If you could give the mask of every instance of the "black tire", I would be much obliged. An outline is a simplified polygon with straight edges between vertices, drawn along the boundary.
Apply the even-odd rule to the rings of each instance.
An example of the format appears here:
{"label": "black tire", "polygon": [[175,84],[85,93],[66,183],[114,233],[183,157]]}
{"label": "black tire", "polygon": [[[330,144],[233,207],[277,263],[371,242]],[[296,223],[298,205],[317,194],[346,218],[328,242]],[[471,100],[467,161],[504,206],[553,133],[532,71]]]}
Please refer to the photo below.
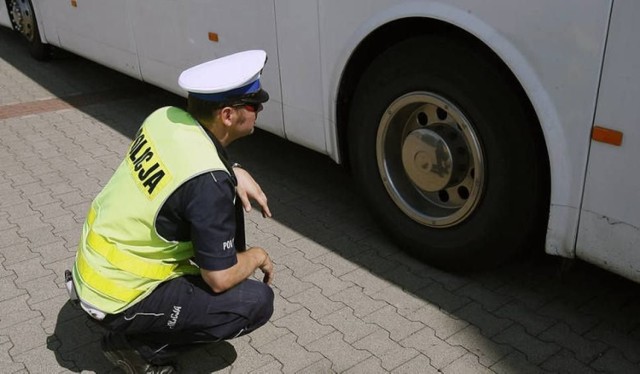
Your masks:
{"label": "black tire", "polygon": [[32,57],[40,61],[46,61],[51,59],[53,52],[53,46],[42,42],[40,35],[35,12],[31,0],[10,0],[8,3],[8,8],[11,20],[14,30],[18,31],[27,40],[29,51]]}
{"label": "black tire", "polygon": [[521,102],[512,84],[500,72],[494,59],[464,41],[435,35],[417,37],[397,44],[375,59],[364,73],[357,87],[351,108],[348,133],[351,165],[368,204],[382,225],[399,243],[403,249],[420,259],[447,270],[478,270],[496,266],[527,248],[534,234],[538,232],[549,209],[545,189],[545,161],[539,160],[539,131],[530,110]]}

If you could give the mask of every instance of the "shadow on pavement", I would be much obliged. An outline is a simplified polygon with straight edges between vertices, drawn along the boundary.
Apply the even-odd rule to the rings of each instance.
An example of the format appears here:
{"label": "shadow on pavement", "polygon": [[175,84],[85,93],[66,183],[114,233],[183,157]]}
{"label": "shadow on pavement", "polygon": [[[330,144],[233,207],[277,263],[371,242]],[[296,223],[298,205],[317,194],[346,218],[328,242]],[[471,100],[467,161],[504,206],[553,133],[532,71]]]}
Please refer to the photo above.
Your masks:
{"label": "shadow on pavement", "polygon": [[[74,372],[92,372],[101,373],[120,372],[104,356],[100,347],[100,339],[106,331],[90,319],[79,307],[67,302],[59,312],[54,334],[47,338],[47,348],[54,352],[56,359],[60,366]],[[181,372],[214,372],[230,366],[237,359],[237,354],[233,345],[226,341],[194,347],[193,350],[182,354],[179,359],[178,366]]]}

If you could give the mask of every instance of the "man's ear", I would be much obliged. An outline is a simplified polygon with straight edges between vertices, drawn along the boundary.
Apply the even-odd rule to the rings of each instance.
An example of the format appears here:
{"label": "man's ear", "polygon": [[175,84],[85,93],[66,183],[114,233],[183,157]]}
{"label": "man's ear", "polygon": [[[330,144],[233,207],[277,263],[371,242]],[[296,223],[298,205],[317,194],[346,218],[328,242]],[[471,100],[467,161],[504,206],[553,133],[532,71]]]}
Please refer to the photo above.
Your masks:
{"label": "man's ear", "polygon": [[235,112],[232,107],[224,107],[219,110],[219,114],[222,123],[226,126],[231,126],[233,123],[233,117],[235,113]]}

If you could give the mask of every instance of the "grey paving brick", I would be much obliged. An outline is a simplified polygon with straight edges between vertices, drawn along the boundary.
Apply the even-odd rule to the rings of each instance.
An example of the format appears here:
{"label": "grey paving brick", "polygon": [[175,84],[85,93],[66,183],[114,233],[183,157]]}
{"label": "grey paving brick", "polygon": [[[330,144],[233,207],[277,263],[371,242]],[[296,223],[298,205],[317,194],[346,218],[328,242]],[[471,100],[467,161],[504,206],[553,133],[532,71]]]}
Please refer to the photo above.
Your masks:
{"label": "grey paving brick", "polygon": [[456,312],[456,316],[470,323],[479,328],[485,336],[492,337],[505,329],[514,323],[512,320],[498,317],[494,314],[487,311],[479,304],[474,302],[472,302],[459,309]]}
{"label": "grey paving brick", "polygon": [[285,327],[295,334],[297,337],[297,341],[300,345],[305,346],[314,341],[335,331],[331,326],[322,325],[310,317],[310,312],[306,309],[301,309],[297,311],[272,322],[276,327]]}
{"label": "grey paving brick", "polygon": [[327,254],[332,253],[331,249],[315,241],[309,240],[305,238],[299,238],[287,244],[299,250],[303,253],[306,258],[312,260],[316,258]]}
{"label": "grey paving brick", "polygon": [[528,360],[529,361],[535,364],[539,364],[545,361],[559,351],[560,347],[553,343],[547,343],[536,338],[527,333],[522,326],[517,325],[513,325],[494,337],[493,340],[502,344],[507,344],[525,354]]}
{"label": "grey paving brick", "polygon": [[42,317],[35,317],[37,318],[28,319],[3,329],[3,334],[8,335],[14,346],[9,350],[10,355],[14,357],[31,350],[43,344],[46,340],[47,335],[43,330],[40,325],[43,319]]}
{"label": "grey paving brick", "polygon": [[392,371],[393,374],[413,374],[417,373],[432,374],[440,373],[442,372],[431,366],[429,358],[422,354],[420,354],[404,364],[397,368]]}
{"label": "grey paving brick", "polygon": [[348,305],[353,311],[355,316],[361,318],[370,314],[382,308],[388,304],[382,301],[373,299],[364,293],[361,287],[354,286],[329,297],[331,299],[335,301],[340,301]]}
{"label": "grey paving brick", "polygon": [[23,171],[25,172],[8,175],[11,180],[14,187],[17,187],[31,183],[37,182],[37,179],[28,171]]}
{"label": "grey paving brick", "polygon": [[279,265],[283,265],[292,270],[294,276],[300,279],[303,279],[310,274],[312,274],[322,269],[327,269],[319,264],[311,262],[311,261],[305,258],[303,252],[297,251],[288,254],[284,256],[279,257],[278,262]]}
{"label": "grey paving brick", "polygon": [[18,227],[18,235],[19,235],[28,239],[25,234],[25,233],[33,231],[42,230],[50,230],[53,228],[42,221],[42,216],[37,214],[12,220]]}
{"label": "grey paving brick", "polygon": [[603,355],[589,365],[596,370],[609,372],[619,374],[637,374],[640,370],[640,365],[637,363],[630,362],[621,352],[614,348],[611,348]]}
{"label": "grey paving brick", "polygon": [[425,303],[423,307],[407,315],[399,311],[399,313],[406,317],[407,319],[420,322],[434,330],[436,335],[441,339],[445,339],[468,326],[470,324],[464,319],[460,319],[444,311],[436,306]]}
{"label": "grey paving brick", "polygon": [[[299,251],[296,250],[296,249],[282,243],[281,244],[275,236],[271,235],[265,237],[259,241],[251,242],[253,245],[265,248],[268,252],[271,258],[278,263],[282,262],[281,260],[286,257]],[[265,219],[260,216],[258,219]],[[255,216],[259,213],[254,212]]]}
{"label": "grey paving brick", "polygon": [[345,307],[318,320],[318,322],[324,325],[330,325],[343,334],[343,339],[348,343],[352,343],[376,331],[382,330],[381,327],[373,323],[367,323],[353,315],[353,310],[349,307]]}
{"label": "grey paving brick", "polygon": [[302,278],[304,281],[313,283],[314,284],[321,289],[323,295],[329,297],[341,291],[351,287],[353,283],[347,280],[343,280],[342,278],[335,277],[328,268],[323,268],[319,270]]}
{"label": "grey paving brick", "polygon": [[585,374],[598,373],[596,371],[586,365],[585,363],[581,362],[575,358],[572,352],[563,349],[543,363],[542,363],[541,367],[552,372],[563,373],[578,373]]}
{"label": "grey paving brick", "polygon": [[[59,239],[56,234],[55,240],[47,244],[35,246],[36,245],[32,246],[32,252],[40,254],[41,258],[42,258],[41,263],[44,265],[57,262],[61,260],[68,260],[72,263],[75,256],[74,253],[68,251],[66,246],[66,242]],[[75,239],[79,239],[79,236]]]}
{"label": "grey paving brick", "polygon": [[443,340],[435,336],[434,330],[428,327],[426,327],[403,340],[399,341],[400,345],[416,349],[430,359],[430,365],[437,369],[441,370],[459,358],[468,353],[468,351],[462,347],[456,346],[452,346]]}
{"label": "grey paving brick", "polygon": [[397,309],[398,313],[404,316],[408,316],[428,304],[419,298],[403,290],[399,286],[395,285],[383,289],[371,295],[372,299],[381,300],[393,306]]}
{"label": "grey paving brick", "polygon": [[307,347],[309,351],[322,352],[322,355],[331,361],[332,365],[332,370],[336,372],[343,372],[348,369],[370,357],[370,353],[364,350],[359,350],[348,344],[344,341],[340,332],[336,331],[319,339],[308,345]]}
{"label": "grey paving brick", "polygon": [[362,288],[363,292],[367,295],[372,295],[393,284],[388,281],[380,278],[374,275],[365,269],[359,268],[340,277],[342,279],[346,281],[352,282]]}
{"label": "grey paving brick", "polygon": [[17,288],[26,289],[30,297],[27,302],[30,306],[33,304],[59,296],[62,296],[67,294],[66,290],[58,287],[58,285],[54,283],[56,277],[55,273],[44,277],[23,282],[19,280],[16,281]]}
{"label": "grey paving brick", "polygon": [[256,349],[262,354],[268,354],[272,356],[283,365],[282,370],[283,373],[295,373],[323,359],[323,355],[317,352],[310,352],[298,343],[296,335],[292,334],[288,334],[279,338],[273,342],[262,346]]}
{"label": "grey paving brick", "polygon": [[306,290],[310,288],[314,287],[314,283],[303,281],[293,276],[291,270],[287,268],[288,269],[278,269],[273,284],[280,292],[280,296],[284,298],[290,297]]}
{"label": "grey paving brick", "polygon": [[40,257],[36,257],[28,259],[6,266],[7,268],[14,271],[18,278],[15,282],[22,283],[48,275],[52,273],[50,270],[44,268]]}
{"label": "grey paving brick", "polygon": [[62,203],[59,201],[52,201],[47,204],[41,205],[33,208],[42,215],[40,218],[42,222],[52,225],[55,231],[60,228],[56,224],[61,217],[68,216],[70,215],[70,212],[63,208],[62,207]]}
{"label": "grey paving brick", "polygon": [[395,269],[396,270],[400,270],[405,268],[401,267],[399,263],[392,261],[391,259],[380,256],[374,249],[372,249],[360,253],[350,258],[353,261],[361,265],[361,267],[375,274],[393,273]]}
{"label": "grey paving brick", "polygon": [[585,337],[591,340],[598,340],[615,348],[621,352],[626,359],[634,363],[640,364],[640,341],[632,337],[626,333],[613,328],[609,323],[602,323],[587,333]]}
{"label": "grey paving brick", "polygon": [[524,304],[518,301],[514,301],[503,306],[494,312],[496,316],[518,322],[519,324],[523,325],[528,333],[534,336],[536,336],[549,328],[555,323],[555,320],[546,316],[541,315],[530,309]]}
{"label": "grey paving brick", "polygon": [[8,229],[12,229],[16,228],[16,225],[13,223],[9,222],[8,217],[8,215],[4,216],[0,216],[0,232]]}
{"label": "grey paving brick", "polygon": [[304,373],[331,374],[336,373],[332,369],[332,364],[330,360],[324,358],[314,363],[307,367],[300,370],[299,373]]}
{"label": "grey paving brick", "polygon": [[511,300],[511,298],[492,291],[480,284],[475,282],[466,285],[457,290],[455,294],[465,296],[479,303],[488,311],[493,311],[506,304]]}
{"label": "grey paving brick", "polygon": [[365,373],[369,374],[382,373],[388,373],[388,371],[384,369],[381,365],[381,360],[378,358],[373,356],[357,364],[343,373],[348,374],[352,374]]}
{"label": "grey paving brick", "polygon": [[20,231],[19,234],[22,237],[26,238],[32,246],[41,246],[55,241],[56,238],[52,231],[53,231],[53,227],[49,225],[44,225],[39,228],[35,228],[25,231]]}
{"label": "grey paving brick", "polygon": [[423,328],[424,324],[417,322],[413,322],[398,314],[396,309],[392,306],[388,305],[364,317],[364,320],[369,323],[374,323],[380,326],[389,332],[392,339],[396,341],[400,341],[410,335]]}
{"label": "grey paving brick", "polygon": [[68,210],[74,215],[74,219],[78,222],[81,223],[85,220],[87,212],[88,212],[90,207],[91,201],[90,199],[87,199],[82,202],[74,205],[67,206],[64,208]]}
{"label": "grey paving brick", "polygon": [[[28,242],[26,239],[18,235],[18,227],[17,226],[4,230],[0,232],[0,251],[5,248],[9,248],[10,249],[22,243]],[[6,253],[3,250],[2,253]]]}
{"label": "grey paving brick", "polygon": [[85,203],[90,202],[88,198],[82,196],[82,192],[80,188],[74,186],[70,191],[61,193],[55,195],[56,199],[62,201],[62,207],[68,211],[70,207],[77,205],[81,203]]}
{"label": "grey paving brick", "polygon": [[0,331],[3,331],[23,322],[41,317],[40,313],[29,308],[27,301],[30,295],[24,294],[10,299],[4,300],[0,302]]}
{"label": "grey paving brick", "polygon": [[29,203],[28,198],[18,191],[14,190],[15,191],[5,192],[0,195],[0,207],[4,210],[12,209],[11,207],[18,205],[27,206]]}
{"label": "grey paving brick", "polygon": [[580,307],[580,303],[577,304],[565,299],[557,299],[536,310],[538,314],[555,319],[560,320],[570,327],[572,331],[578,334],[583,334],[597,325],[599,321],[599,318],[593,315],[574,312]]}
{"label": "grey paving brick", "polygon": [[449,273],[429,266],[424,266],[424,275],[428,277],[434,281],[440,284],[446,289],[450,291],[454,291],[462,287],[471,282],[471,279],[464,276],[458,275],[453,273]]}
{"label": "grey paving brick", "polygon": [[271,344],[272,342],[285,335],[286,335],[292,332],[286,327],[278,327],[274,325],[270,320],[264,325],[247,336],[249,337],[251,346],[257,349],[267,344]]}
{"label": "grey paving brick", "polygon": [[608,346],[600,341],[596,341],[584,338],[584,337],[575,333],[565,324],[561,322],[553,326],[539,335],[539,338],[546,341],[552,341],[561,346],[575,355],[575,358],[582,362],[587,364],[600,356],[603,352],[607,350]]}
{"label": "grey paving brick", "polygon": [[358,266],[352,262],[333,252],[329,252],[322,255],[314,257],[311,261],[315,263],[320,264],[324,266],[330,270],[332,275],[336,277],[340,277],[358,268]]}
{"label": "grey paving brick", "polygon": [[3,301],[9,300],[26,293],[26,290],[17,288],[15,282],[17,278],[14,273],[11,272],[12,275],[8,275],[6,276],[0,277],[0,302]]}
{"label": "grey paving brick", "polygon": [[9,266],[26,260],[32,259],[39,256],[39,254],[31,251],[28,244],[26,240],[18,244],[14,244],[13,246],[9,246],[0,248],[0,255],[4,257],[3,266],[5,269],[9,269]]}
{"label": "grey paving brick", "polygon": [[276,374],[283,373],[283,368],[281,363],[277,361],[273,361],[265,365],[250,372],[248,373],[253,374]]}
{"label": "grey paving brick", "polygon": [[501,374],[511,374],[515,373],[530,374],[536,374],[548,372],[548,371],[528,361],[525,355],[517,351],[512,351],[511,353],[495,364],[490,367],[495,372]]}
{"label": "grey paving brick", "polygon": [[54,334],[55,332],[56,324],[80,317],[86,318],[85,313],[78,307],[68,304],[69,300],[66,291],[64,293],[51,298],[49,298],[39,302],[29,304],[30,309],[36,311],[40,312],[44,319],[41,325],[44,330],[47,334]]}
{"label": "grey paving brick", "polygon": [[419,352],[413,349],[408,349],[400,345],[395,341],[391,339],[388,332],[384,330],[378,330],[353,343],[353,347],[370,352],[373,356],[379,360],[379,365],[389,371],[407,362],[418,355],[419,355]]}
{"label": "grey paving brick", "polygon": [[301,304],[289,302],[287,298],[281,297],[280,290],[274,287],[275,298],[274,299],[274,312],[272,316],[271,320],[276,320],[292,313],[304,307]]}
{"label": "grey paving brick", "polygon": [[[278,240],[282,243],[288,244],[296,240],[298,240],[302,237],[299,231],[283,225],[279,224],[271,227],[269,230],[270,233],[278,238]],[[310,222],[309,226],[313,225]]]}
{"label": "grey paving brick", "polygon": [[317,320],[327,315],[340,309],[344,308],[345,304],[341,302],[335,302],[324,296],[318,287],[314,287],[289,298],[289,301],[293,303],[297,303],[303,306],[311,312],[310,317]]}
{"label": "grey paving brick", "polygon": [[[30,350],[13,356],[15,361],[25,364],[25,369],[29,373],[49,373],[60,372],[60,369],[56,370],[53,368],[58,368],[61,366],[56,357],[54,352],[53,352],[41,341],[38,342],[42,345],[37,346]],[[41,335],[34,336],[32,335],[29,340],[35,340],[40,338],[43,336]],[[25,333],[29,333],[29,331],[25,331]]]}
{"label": "grey paving brick", "polygon": [[483,336],[478,328],[474,326],[469,326],[445,340],[446,342],[452,345],[456,345],[464,347],[476,356],[476,360],[484,366],[489,367],[499,361],[514,349],[506,345],[498,344]]}
{"label": "grey paving brick", "polygon": [[438,306],[446,311],[453,312],[471,302],[472,301],[468,297],[459,295],[456,293],[451,291],[444,287],[439,283],[435,282],[415,292],[417,295],[427,301]]}
{"label": "grey paving brick", "polygon": [[[20,192],[23,195],[29,198],[35,195],[50,192],[48,189],[43,186],[40,180],[33,181],[34,182],[18,186],[13,190]],[[30,167],[25,165],[26,169],[30,169]]]}
{"label": "grey paving brick", "polygon": [[446,374],[471,373],[475,373],[479,374],[486,373],[493,373],[493,371],[487,368],[478,362],[478,358],[472,354],[468,353],[463,356],[464,357],[459,358],[449,365],[441,371]]}
{"label": "grey paving brick", "polygon": [[13,357],[9,354],[9,350],[13,347],[13,343],[7,339],[7,340],[0,343],[0,365],[2,366],[0,370],[4,373],[16,373],[22,370],[26,370],[25,364],[21,362],[16,362]]}
{"label": "grey paving brick", "polygon": [[64,284],[64,272],[68,269],[72,269],[73,265],[74,257],[69,258],[60,260],[55,262],[48,263],[43,265],[46,269],[53,271],[57,276],[54,282],[60,285]]}

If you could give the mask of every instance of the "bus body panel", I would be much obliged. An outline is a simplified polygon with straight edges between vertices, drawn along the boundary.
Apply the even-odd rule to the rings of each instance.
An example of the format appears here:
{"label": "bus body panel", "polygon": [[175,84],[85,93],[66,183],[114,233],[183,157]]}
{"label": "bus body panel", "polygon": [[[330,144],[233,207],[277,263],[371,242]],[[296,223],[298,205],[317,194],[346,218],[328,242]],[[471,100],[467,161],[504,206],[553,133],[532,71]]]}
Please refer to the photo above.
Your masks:
{"label": "bus body panel", "polygon": [[287,139],[322,153],[334,155],[339,151],[335,148],[329,149],[326,135],[331,123],[325,112],[326,104],[325,100],[327,96],[323,90],[322,57],[320,53],[320,41],[318,13],[318,4],[316,0],[276,0],[275,4],[279,62],[283,99],[283,112]]}
{"label": "bus body panel", "polygon": [[613,9],[595,120],[595,124],[623,132],[621,147],[596,141],[592,142],[587,172],[577,246],[577,255],[581,258],[640,282],[640,197],[640,179],[638,175],[638,144],[640,140],[640,107],[638,100],[640,96],[640,53],[638,38],[640,34],[640,23],[635,21],[640,13],[640,3],[636,1],[615,1]]}
{"label": "bus body panel", "polygon": [[[184,70],[194,65],[226,55],[248,49],[265,49],[269,57],[262,80],[264,86],[270,95],[270,102],[260,114],[259,123],[261,128],[283,137],[282,101],[278,65],[278,52],[276,40],[274,5],[272,1],[237,0],[232,2],[219,0],[160,0],[152,2],[141,0],[129,0],[133,5],[132,20],[142,73],[144,80],[183,96],[187,95],[177,84],[179,74]],[[218,41],[209,40],[209,33],[217,35]]]}
{"label": "bus body panel", "polygon": [[7,27],[11,27],[11,24],[6,4],[4,1],[0,1],[0,25]]}
{"label": "bus body panel", "polygon": [[80,0],[74,8],[68,0],[47,0],[40,2],[47,5],[39,19],[52,17],[55,22],[51,24],[46,22],[42,23],[47,40],[54,39],[53,35],[57,35],[61,47],[114,69],[136,78],[141,79],[137,53],[129,16],[131,4],[129,0],[113,0],[108,2],[99,0]]}

